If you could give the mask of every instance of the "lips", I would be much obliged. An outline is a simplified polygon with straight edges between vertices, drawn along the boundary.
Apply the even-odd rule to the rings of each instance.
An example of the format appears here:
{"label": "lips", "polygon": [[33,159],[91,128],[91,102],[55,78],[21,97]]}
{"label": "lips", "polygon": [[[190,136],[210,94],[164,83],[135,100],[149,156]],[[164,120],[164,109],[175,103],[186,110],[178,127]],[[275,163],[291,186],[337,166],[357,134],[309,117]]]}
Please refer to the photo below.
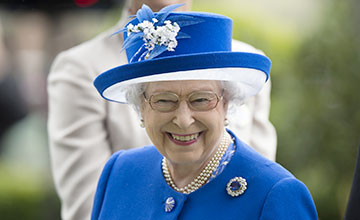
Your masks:
{"label": "lips", "polygon": [[198,138],[199,134],[200,133],[195,133],[197,134],[187,135],[179,135],[171,134],[172,138],[178,141],[188,141],[193,140]]}
{"label": "lips", "polygon": [[197,141],[202,132],[198,132],[200,133],[186,134],[181,134],[167,133],[171,141],[172,141],[177,144],[182,145],[189,145]]}

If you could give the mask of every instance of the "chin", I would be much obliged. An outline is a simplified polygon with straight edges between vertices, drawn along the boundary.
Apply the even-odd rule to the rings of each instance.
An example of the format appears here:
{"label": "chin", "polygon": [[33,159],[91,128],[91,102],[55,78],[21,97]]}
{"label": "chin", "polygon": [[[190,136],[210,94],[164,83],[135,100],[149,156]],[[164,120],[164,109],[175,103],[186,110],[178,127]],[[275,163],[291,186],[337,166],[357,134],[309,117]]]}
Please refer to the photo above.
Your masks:
{"label": "chin", "polygon": [[197,162],[200,160],[200,157],[192,152],[181,152],[175,153],[167,154],[166,158],[172,163],[177,164],[187,164]]}

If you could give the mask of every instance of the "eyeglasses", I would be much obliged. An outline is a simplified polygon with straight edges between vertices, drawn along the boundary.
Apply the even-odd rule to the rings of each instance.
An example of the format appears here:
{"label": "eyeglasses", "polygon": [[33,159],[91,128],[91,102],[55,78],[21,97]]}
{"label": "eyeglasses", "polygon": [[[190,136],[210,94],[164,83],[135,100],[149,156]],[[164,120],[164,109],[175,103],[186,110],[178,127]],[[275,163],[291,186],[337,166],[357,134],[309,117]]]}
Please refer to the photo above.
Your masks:
{"label": "eyeglasses", "polygon": [[[197,111],[208,111],[213,109],[217,107],[218,102],[222,100],[223,96],[223,90],[220,98],[215,92],[209,91],[196,91],[189,94],[185,99],[190,109]],[[174,93],[168,92],[164,92],[152,95],[147,99],[145,93],[143,93],[145,101],[149,103],[152,109],[161,112],[170,112],[176,110],[179,106],[182,99],[178,95]]]}

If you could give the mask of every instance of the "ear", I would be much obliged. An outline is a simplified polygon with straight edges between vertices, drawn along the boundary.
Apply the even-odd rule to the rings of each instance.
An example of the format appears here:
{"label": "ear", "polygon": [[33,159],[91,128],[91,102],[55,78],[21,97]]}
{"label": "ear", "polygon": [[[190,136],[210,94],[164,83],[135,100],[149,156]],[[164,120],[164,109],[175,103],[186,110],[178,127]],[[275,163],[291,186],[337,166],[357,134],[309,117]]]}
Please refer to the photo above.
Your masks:
{"label": "ear", "polygon": [[229,104],[228,106],[229,102],[228,101],[224,96],[223,101],[223,106],[225,114],[226,117],[228,109]]}
{"label": "ear", "polygon": [[141,119],[142,117],[143,119],[145,114],[144,113],[146,108],[146,104],[147,104],[144,99],[143,97],[142,99],[139,107]]}

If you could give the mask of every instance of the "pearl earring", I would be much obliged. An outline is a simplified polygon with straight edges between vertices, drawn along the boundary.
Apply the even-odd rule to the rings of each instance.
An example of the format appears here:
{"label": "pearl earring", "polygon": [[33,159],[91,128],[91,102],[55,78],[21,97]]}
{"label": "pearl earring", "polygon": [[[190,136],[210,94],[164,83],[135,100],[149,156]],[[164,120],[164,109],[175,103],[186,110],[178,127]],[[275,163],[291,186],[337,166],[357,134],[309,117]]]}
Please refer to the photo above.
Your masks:
{"label": "pearl earring", "polygon": [[229,120],[226,118],[225,117],[224,124],[225,127],[229,125]]}
{"label": "pearl earring", "polygon": [[145,127],[145,124],[143,119],[139,120],[142,121],[140,123],[140,127],[143,128]]}

